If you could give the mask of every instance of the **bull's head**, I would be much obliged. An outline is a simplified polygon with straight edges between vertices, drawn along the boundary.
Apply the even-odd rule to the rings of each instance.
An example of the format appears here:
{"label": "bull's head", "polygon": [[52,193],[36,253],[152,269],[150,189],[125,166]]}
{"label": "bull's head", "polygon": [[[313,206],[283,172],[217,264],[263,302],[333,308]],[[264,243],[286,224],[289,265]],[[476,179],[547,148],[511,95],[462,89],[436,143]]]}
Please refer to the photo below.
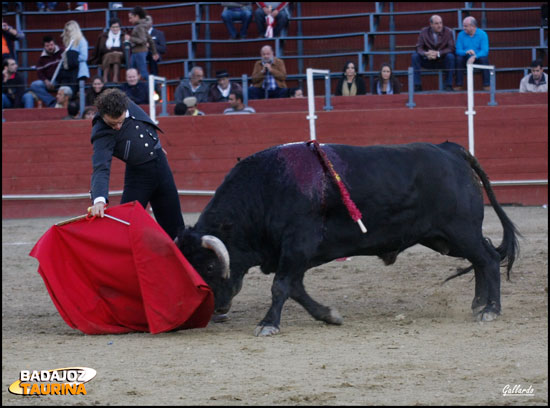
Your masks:
{"label": "bull's head", "polygon": [[228,251],[221,240],[211,235],[202,235],[190,229],[185,229],[180,232],[174,242],[186,258],[197,271],[213,291],[215,300],[215,314],[221,314],[228,313],[231,303],[232,293],[230,281],[230,271],[229,267],[230,263]]}

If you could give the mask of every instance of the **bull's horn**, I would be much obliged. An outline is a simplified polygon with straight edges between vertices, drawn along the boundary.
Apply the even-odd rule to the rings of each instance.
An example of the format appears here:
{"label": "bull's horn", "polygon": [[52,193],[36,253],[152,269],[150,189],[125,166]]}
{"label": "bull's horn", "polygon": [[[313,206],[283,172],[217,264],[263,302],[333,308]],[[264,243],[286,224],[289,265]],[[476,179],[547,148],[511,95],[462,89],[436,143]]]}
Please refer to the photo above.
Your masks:
{"label": "bull's horn", "polygon": [[211,235],[204,235],[201,240],[201,245],[205,248],[213,250],[217,256],[224,265],[222,274],[222,278],[229,279],[230,274],[229,267],[230,263],[228,251],[222,241],[216,237]]}
{"label": "bull's horn", "polygon": [[174,242],[176,246],[179,246],[179,240],[177,236],[174,240]]}

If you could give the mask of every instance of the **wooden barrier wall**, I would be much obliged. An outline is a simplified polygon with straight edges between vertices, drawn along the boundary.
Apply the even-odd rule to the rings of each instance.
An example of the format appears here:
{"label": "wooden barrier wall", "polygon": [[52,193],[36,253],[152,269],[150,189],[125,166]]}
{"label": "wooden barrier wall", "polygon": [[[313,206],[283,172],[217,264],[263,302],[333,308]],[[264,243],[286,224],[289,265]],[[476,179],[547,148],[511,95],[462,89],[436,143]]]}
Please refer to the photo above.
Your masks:
{"label": "wooden barrier wall", "polygon": [[[306,119],[307,113],[300,107],[298,112],[262,113],[251,115],[227,116],[214,114],[201,117],[181,117],[173,116],[160,118],[160,127],[165,131],[161,138],[179,190],[215,190],[238,159],[277,144],[309,140],[309,123]],[[2,195],[35,194],[87,193],[90,187],[91,165],[90,122],[85,120],[73,121],[52,120],[48,121],[3,122],[2,148]],[[443,107],[446,96],[431,95],[432,101],[428,107],[405,108],[406,95],[384,96],[399,101],[394,106],[384,99],[385,106],[378,109],[376,96],[356,97],[358,110],[349,105],[350,97],[333,98],[337,107],[340,102],[346,109],[327,112],[317,112],[317,139],[324,143],[342,143],[356,145],[389,144],[420,142],[440,143],[448,140],[468,147],[467,120],[464,106]],[[544,99],[537,97],[532,104],[501,104],[495,107],[480,104],[475,108],[476,156],[492,180],[548,179],[548,108],[546,93]],[[23,201],[3,200],[2,218],[57,216],[73,216],[83,214],[90,203],[88,199],[75,200],[27,200]],[[495,188],[497,198],[504,204],[539,205],[548,203],[548,185]],[[199,212],[211,197],[181,196],[183,212]],[[110,190],[123,190],[124,163],[114,158]],[[286,101],[260,101],[266,103],[285,105]],[[111,197],[111,205],[117,204],[121,197]],[[434,98],[441,98],[438,108]],[[318,99],[317,107],[323,106]]]}

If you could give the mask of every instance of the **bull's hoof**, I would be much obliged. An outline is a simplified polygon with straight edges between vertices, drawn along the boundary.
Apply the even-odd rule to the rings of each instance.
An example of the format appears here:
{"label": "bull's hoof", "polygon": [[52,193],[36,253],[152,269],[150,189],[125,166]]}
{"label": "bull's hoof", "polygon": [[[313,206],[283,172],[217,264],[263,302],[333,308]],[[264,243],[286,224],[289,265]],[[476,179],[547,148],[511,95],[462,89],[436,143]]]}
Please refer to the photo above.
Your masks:
{"label": "bull's hoof", "polygon": [[491,305],[487,305],[477,313],[476,312],[475,317],[476,321],[481,322],[489,322],[494,320],[498,317],[500,313],[499,313],[498,309]]}
{"label": "bull's hoof", "polygon": [[279,333],[280,331],[281,330],[277,327],[273,326],[262,326],[260,325],[255,328],[254,334],[256,337],[260,336],[262,337],[274,335]]}
{"label": "bull's hoof", "polygon": [[326,323],[336,325],[342,325],[343,323],[343,319],[342,317],[336,309],[330,309],[330,314],[325,320]]}
{"label": "bull's hoof", "polygon": [[214,323],[221,323],[230,320],[230,317],[226,314],[215,314],[211,317],[211,321]]}

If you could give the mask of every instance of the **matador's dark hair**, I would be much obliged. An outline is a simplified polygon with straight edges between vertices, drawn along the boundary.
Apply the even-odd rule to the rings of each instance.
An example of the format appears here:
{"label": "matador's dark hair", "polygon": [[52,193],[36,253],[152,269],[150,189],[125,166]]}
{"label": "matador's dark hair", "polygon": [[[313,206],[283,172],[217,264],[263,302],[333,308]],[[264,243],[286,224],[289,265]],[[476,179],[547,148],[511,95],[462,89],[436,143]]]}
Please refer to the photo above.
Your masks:
{"label": "matador's dark hair", "polygon": [[126,111],[128,107],[128,98],[125,93],[118,89],[107,89],[96,98],[95,104],[98,109],[99,114],[103,117],[106,114],[114,118],[118,118],[123,115]]}

